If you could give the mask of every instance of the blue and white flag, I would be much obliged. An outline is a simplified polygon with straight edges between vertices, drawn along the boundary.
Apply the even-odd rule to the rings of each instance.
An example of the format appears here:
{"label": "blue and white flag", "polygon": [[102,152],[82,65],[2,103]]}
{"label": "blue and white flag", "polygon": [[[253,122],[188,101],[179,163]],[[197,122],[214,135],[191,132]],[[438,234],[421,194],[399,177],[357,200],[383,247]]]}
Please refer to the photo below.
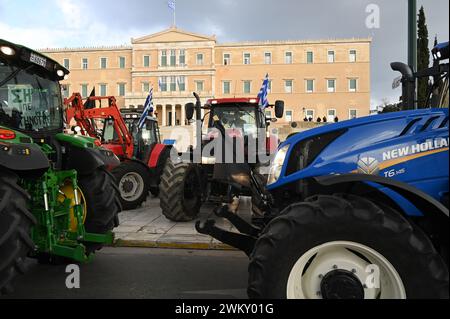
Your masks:
{"label": "blue and white flag", "polygon": [[146,121],[148,114],[153,112],[153,86],[150,90],[149,94],[144,105],[144,110],[142,115],[139,121],[138,126],[139,129],[142,129]]}
{"label": "blue and white flag", "polygon": [[175,11],[176,7],[176,3],[175,0],[168,0],[168,7],[171,9]]}
{"label": "blue and white flag", "polygon": [[263,84],[258,95],[259,101],[259,105],[261,109],[264,109],[268,107],[269,105],[268,97],[269,83],[269,76],[267,73],[266,76],[263,82]]}

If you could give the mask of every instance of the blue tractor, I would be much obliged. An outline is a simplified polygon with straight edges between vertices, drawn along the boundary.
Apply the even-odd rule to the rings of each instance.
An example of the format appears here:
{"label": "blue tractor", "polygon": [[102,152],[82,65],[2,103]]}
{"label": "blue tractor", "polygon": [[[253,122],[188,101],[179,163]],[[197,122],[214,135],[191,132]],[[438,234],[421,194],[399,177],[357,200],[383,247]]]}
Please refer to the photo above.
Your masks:
{"label": "blue tractor", "polygon": [[[281,144],[275,157],[266,183],[249,168],[247,179],[258,199],[254,203],[264,214],[263,218],[251,223],[242,219],[227,205],[217,209],[216,214],[230,220],[241,233],[231,233],[218,228],[212,220],[197,224],[197,231],[212,236],[245,252],[250,257],[248,294],[250,298],[299,299],[364,299],[449,298],[449,276],[448,272],[449,224],[448,196],[449,188],[449,159],[448,64],[448,43],[436,47],[433,51],[435,62],[432,68],[415,73],[405,64],[393,63],[391,68],[402,73],[402,105],[405,110],[414,103],[416,79],[422,77],[434,77],[429,88],[430,97],[425,109],[389,113],[332,124],[294,135]],[[243,184],[242,171],[237,180],[231,172],[229,183]]]}

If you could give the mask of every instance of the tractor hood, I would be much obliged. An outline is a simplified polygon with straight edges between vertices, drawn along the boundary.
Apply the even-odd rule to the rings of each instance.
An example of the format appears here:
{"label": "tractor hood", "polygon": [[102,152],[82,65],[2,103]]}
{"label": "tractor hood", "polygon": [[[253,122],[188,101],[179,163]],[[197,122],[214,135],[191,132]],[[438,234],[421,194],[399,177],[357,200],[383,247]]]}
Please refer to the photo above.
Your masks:
{"label": "tractor hood", "polygon": [[[280,145],[279,154],[272,166],[268,189],[273,190],[285,185],[304,179],[313,177],[337,174],[358,173],[379,175],[385,177],[397,177],[402,180],[403,175],[414,178],[414,174],[403,174],[408,170],[418,169],[417,174],[428,164],[428,173],[432,178],[437,164],[432,161],[446,161],[446,168],[448,177],[448,109],[427,109],[383,114],[356,119],[328,125],[301,133],[293,136]],[[421,161],[422,168],[413,166],[420,157],[429,161]],[[435,155],[440,157],[427,156]]]}

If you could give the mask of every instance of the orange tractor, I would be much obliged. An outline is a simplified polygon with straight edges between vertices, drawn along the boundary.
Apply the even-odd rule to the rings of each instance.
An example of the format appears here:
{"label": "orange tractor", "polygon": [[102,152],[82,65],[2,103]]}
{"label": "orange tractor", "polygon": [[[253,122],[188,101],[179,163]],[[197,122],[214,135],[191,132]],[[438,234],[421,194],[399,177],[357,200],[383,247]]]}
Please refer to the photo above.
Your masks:
{"label": "orange tractor", "polygon": [[123,209],[128,210],[137,208],[145,201],[150,191],[156,197],[159,192],[159,187],[162,171],[169,156],[172,146],[161,143],[157,119],[148,115],[141,129],[138,124],[143,112],[143,109],[123,110],[123,115],[116,104],[116,100],[113,96],[101,97],[91,96],[85,99],[78,93],[74,93],[71,97],[65,100],[67,120],[68,125],[74,120],[77,124],[71,128],[75,133],[97,138],[99,144],[105,148],[111,150],[121,161],[121,165],[112,170],[119,186]]}

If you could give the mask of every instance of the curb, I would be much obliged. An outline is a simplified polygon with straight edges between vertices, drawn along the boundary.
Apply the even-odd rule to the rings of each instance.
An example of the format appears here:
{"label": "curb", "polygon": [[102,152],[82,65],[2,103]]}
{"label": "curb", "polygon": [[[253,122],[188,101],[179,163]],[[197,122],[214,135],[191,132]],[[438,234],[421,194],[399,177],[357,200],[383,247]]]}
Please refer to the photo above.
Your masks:
{"label": "curb", "polygon": [[162,242],[148,241],[132,240],[128,240],[118,239],[113,243],[112,247],[120,247],[143,248],[153,248],[176,249],[201,250],[215,250],[234,251],[238,250],[226,244],[220,243],[206,243],[172,242]]}

